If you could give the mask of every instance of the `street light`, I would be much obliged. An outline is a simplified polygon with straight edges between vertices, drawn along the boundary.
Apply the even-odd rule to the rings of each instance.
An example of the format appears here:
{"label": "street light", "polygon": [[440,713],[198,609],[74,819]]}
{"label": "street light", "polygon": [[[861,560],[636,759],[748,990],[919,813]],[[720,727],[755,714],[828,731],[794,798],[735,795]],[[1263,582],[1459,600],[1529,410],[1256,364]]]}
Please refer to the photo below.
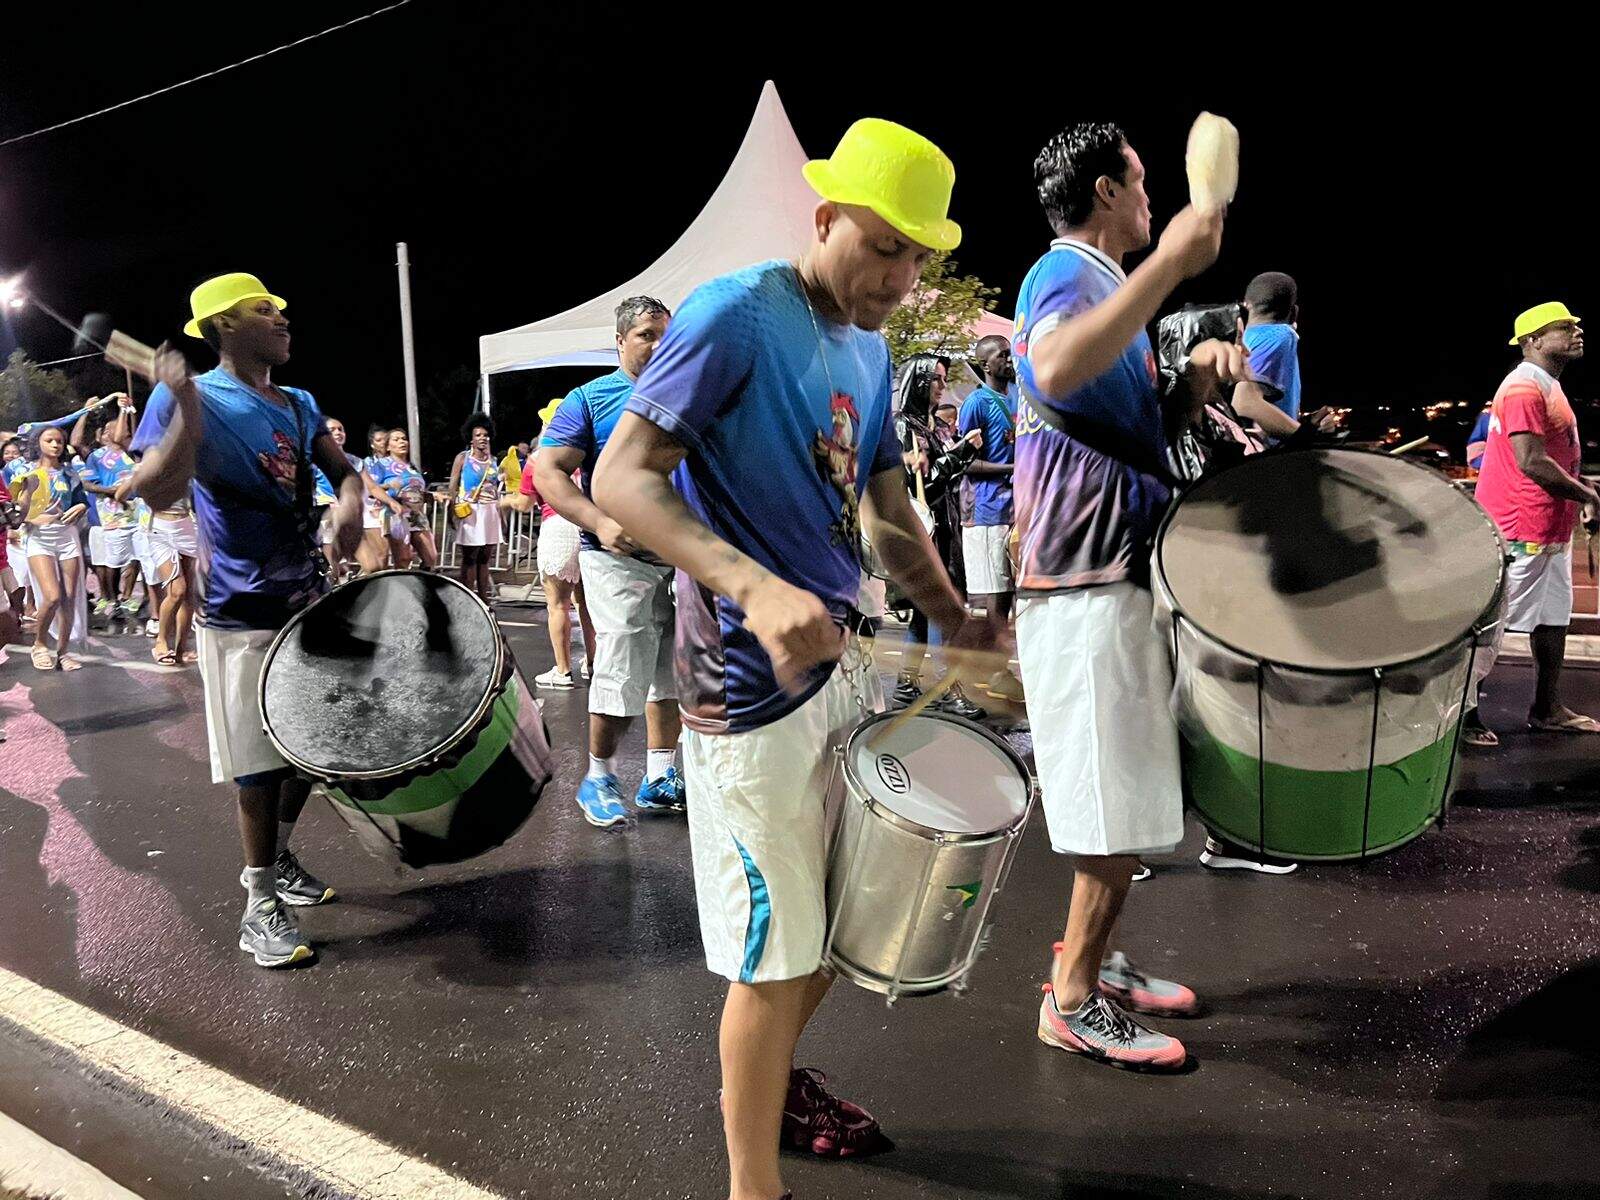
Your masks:
{"label": "street light", "polygon": [[0,304],[13,309],[21,309],[26,303],[26,298],[21,291],[21,281],[17,277],[7,280],[0,280]]}

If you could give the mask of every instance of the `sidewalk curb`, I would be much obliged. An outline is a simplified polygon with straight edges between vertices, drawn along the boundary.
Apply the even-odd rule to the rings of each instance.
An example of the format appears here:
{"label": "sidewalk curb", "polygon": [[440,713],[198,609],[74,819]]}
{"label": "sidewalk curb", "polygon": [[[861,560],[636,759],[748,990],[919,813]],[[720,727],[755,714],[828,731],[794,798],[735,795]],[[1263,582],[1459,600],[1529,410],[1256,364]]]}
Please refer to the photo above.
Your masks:
{"label": "sidewalk curb", "polygon": [[11,1188],[67,1200],[140,1200],[137,1194],[117,1183],[93,1167],[35,1133],[5,1114],[0,1112],[0,1182]]}

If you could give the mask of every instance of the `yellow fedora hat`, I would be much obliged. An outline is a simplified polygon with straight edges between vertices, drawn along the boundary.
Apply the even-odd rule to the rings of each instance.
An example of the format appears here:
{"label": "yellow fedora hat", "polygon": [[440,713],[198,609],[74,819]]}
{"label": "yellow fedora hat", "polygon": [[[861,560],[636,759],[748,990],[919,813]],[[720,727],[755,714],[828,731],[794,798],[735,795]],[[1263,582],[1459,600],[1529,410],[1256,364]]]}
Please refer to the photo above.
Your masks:
{"label": "yellow fedora hat", "polygon": [[269,299],[281,310],[286,308],[286,301],[267,291],[258,277],[245,273],[229,273],[209,279],[197,286],[191,294],[191,319],[184,327],[184,333],[197,339],[203,336],[199,328],[199,322],[207,318],[227,311],[240,302],[260,298]]}
{"label": "yellow fedora hat", "polygon": [[928,139],[901,125],[877,118],[864,118],[849,126],[830,158],[810,161],[802,168],[805,179],[825,200],[869,208],[905,236],[922,245],[941,251],[954,250],[961,241],[961,227],[947,216],[956,172],[950,159]]}
{"label": "yellow fedora hat", "polygon": [[1536,333],[1549,325],[1564,321],[1576,321],[1580,319],[1570,312],[1565,304],[1560,302],[1547,302],[1528,309],[1517,316],[1514,323],[1514,335],[1508,345],[1517,346],[1523,337]]}

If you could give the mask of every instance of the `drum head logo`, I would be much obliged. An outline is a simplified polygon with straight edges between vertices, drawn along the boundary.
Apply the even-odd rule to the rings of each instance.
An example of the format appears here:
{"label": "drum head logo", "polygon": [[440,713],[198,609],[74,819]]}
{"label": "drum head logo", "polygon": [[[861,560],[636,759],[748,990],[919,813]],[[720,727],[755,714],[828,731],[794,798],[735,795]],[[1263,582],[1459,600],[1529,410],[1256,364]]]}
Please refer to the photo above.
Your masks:
{"label": "drum head logo", "polygon": [[906,767],[896,756],[881,753],[876,760],[877,771],[884,785],[894,794],[905,794],[910,791],[911,782]]}

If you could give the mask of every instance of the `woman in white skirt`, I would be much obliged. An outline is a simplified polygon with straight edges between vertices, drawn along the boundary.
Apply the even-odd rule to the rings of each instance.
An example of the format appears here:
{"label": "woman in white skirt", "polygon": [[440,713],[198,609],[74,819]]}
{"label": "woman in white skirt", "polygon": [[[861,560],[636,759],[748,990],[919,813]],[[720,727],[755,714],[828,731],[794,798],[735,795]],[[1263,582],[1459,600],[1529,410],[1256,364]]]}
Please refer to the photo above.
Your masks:
{"label": "woman in white skirt", "polygon": [[160,632],[160,615],[165,593],[161,569],[150,542],[150,528],[154,515],[142,499],[135,498],[133,502],[136,518],[133,536],[133,549],[138,562],[148,604],[144,637],[157,638]]}
{"label": "woman in white skirt", "polygon": [[[88,507],[73,469],[62,461],[67,442],[62,430],[50,426],[39,435],[36,468],[21,476],[17,499],[26,514],[24,547],[38,601],[32,662],[38,670],[76,670],[81,666],[68,652],[83,586],[83,559],[79,527]],[[47,643],[52,621],[57,625],[57,648],[53,653]]]}
{"label": "woman in white skirt", "polygon": [[369,573],[383,569],[391,564],[398,569],[410,566],[411,553],[406,534],[403,506],[383,489],[382,480],[388,475],[391,459],[389,443],[391,429],[374,424],[369,427],[369,456],[362,461],[365,498],[363,509],[363,539],[358,548],[357,556],[362,572]]}
{"label": "woman in white skirt", "polygon": [[[385,493],[400,503],[402,510],[401,524],[403,535],[413,556],[410,563],[420,562],[423,571],[436,570],[439,558],[432,531],[427,522],[424,505],[429,494],[423,476],[410,462],[409,434],[406,430],[394,429],[389,432],[389,451],[384,476],[375,480]],[[448,496],[435,492],[434,499],[448,503]]]}
{"label": "woman in white skirt", "polygon": [[[25,533],[22,527],[6,530],[10,563],[14,578],[8,589],[13,610],[19,620],[31,620],[32,603],[30,574],[24,546]],[[7,486],[11,499],[15,502],[21,478],[32,467],[23,456],[23,443],[20,437],[11,437],[0,446],[0,477]]]}
{"label": "woman in white skirt", "polygon": [[458,454],[453,462],[449,492],[452,498],[451,513],[456,525],[455,540],[461,556],[460,581],[492,606],[495,596],[490,577],[489,563],[501,539],[501,471],[492,451],[494,424],[487,414],[476,412],[469,418],[460,431],[467,448]]}
{"label": "woman in white skirt", "polygon": [[153,514],[148,535],[150,549],[164,593],[160,608],[158,632],[151,656],[158,664],[170,666],[196,661],[192,646],[192,629],[199,598],[196,594],[196,565],[199,555],[198,540],[191,502],[186,498],[173,507]]}

